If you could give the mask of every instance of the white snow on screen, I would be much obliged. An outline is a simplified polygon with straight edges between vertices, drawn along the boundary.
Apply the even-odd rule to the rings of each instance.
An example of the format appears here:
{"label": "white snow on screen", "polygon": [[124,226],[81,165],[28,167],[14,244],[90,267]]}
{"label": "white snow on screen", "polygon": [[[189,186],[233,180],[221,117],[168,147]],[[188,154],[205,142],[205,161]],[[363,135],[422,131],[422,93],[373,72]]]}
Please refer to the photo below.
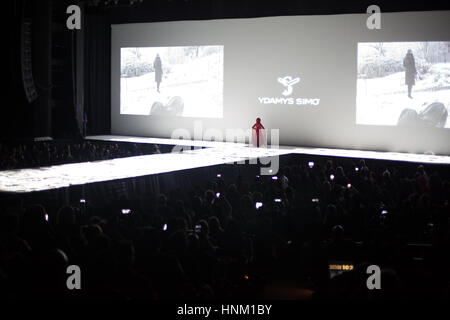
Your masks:
{"label": "white snow on screen", "polygon": [[[175,97],[180,97],[184,107],[175,115],[185,117],[223,118],[223,46],[186,46],[184,47],[155,47],[121,48],[120,114],[145,115],[152,115],[152,105],[158,102],[165,106]],[[154,60],[157,54],[160,56],[162,64],[162,79],[159,92],[157,90],[157,84],[155,80]]]}
{"label": "white snow on screen", "polygon": [[[449,112],[449,117],[444,128],[450,128],[450,42],[382,42],[380,43],[358,43],[358,63],[356,123],[367,125],[397,125],[401,112],[407,108],[420,112],[430,104],[434,102],[440,102],[444,104]],[[403,68],[403,58],[409,48],[413,52],[418,73],[412,91],[412,98],[408,98],[408,90],[405,81],[405,72]]]}

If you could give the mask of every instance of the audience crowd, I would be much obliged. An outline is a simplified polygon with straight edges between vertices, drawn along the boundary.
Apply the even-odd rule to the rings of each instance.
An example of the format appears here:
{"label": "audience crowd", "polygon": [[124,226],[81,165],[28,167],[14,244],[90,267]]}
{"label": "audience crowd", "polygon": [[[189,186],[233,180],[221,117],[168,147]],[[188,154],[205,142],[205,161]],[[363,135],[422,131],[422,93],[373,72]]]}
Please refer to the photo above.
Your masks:
{"label": "audience crowd", "polygon": [[[450,185],[447,167],[414,165],[399,162],[317,157],[312,161],[303,155],[286,163],[275,176],[246,175],[213,177],[207,185],[192,187],[182,186],[165,194],[117,200],[102,207],[92,205],[88,197],[85,203],[61,206],[56,213],[46,211],[45,203],[3,202],[0,215],[0,295],[10,298],[107,299],[246,299],[257,298],[302,299],[348,299],[449,298],[449,207]],[[132,154],[133,150],[123,150],[113,143],[109,148],[87,142],[58,147],[47,144],[38,151],[31,146],[8,149],[6,158],[2,153],[2,167],[17,167],[69,161],[83,161]],[[367,266],[374,264],[381,267],[381,290],[367,290]],[[67,290],[67,265],[78,265],[81,271],[81,290]],[[329,271],[330,265],[351,265],[351,270],[338,274]]]}
{"label": "audience crowd", "polygon": [[0,170],[36,167],[55,165],[69,163],[104,160],[123,157],[160,153],[160,146],[153,144],[123,143],[112,143],[106,142],[82,140],[84,141],[72,142],[49,141],[45,142],[17,142],[13,143],[5,142],[0,142]]}

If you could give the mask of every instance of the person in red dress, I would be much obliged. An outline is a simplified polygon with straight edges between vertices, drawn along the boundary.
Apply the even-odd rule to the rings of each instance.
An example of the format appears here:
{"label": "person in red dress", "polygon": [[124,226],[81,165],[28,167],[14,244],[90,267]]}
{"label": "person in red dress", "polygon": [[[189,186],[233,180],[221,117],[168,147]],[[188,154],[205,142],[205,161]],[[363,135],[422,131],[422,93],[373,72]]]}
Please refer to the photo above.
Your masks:
{"label": "person in red dress", "polygon": [[265,129],[263,125],[261,124],[261,120],[259,117],[256,119],[256,123],[252,126],[252,129],[256,131],[257,143],[257,147],[261,146],[260,145],[260,130]]}

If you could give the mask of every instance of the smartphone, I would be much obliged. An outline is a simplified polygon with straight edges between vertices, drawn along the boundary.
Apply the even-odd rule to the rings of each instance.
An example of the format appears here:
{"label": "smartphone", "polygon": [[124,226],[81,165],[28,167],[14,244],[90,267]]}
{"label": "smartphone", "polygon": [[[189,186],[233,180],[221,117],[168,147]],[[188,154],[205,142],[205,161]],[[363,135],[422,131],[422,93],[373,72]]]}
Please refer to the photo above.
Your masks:
{"label": "smartphone", "polygon": [[163,231],[167,231],[167,224],[164,224],[162,228]]}
{"label": "smartphone", "polygon": [[278,177],[276,176],[272,176],[272,180],[278,180]]}
{"label": "smartphone", "polygon": [[131,213],[131,210],[129,209],[122,209],[122,213],[123,215],[127,215]]}
{"label": "smartphone", "polygon": [[332,173],[330,176],[330,180],[334,180],[335,177]]}
{"label": "smartphone", "polygon": [[219,198],[220,196],[220,192],[217,192],[216,194],[216,198]]}
{"label": "smartphone", "polygon": [[357,167],[355,167],[355,171],[358,172],[359,170],[359,168]]}
{"label": "smartphone", "polygon": [[351,271],[354,270],[354,266],[353,261],[329,261],[328,266],[329,264],[329,275],[330,279],[331,279],[345,272]]}
{"label": "smartphone", "polygon": [[49,218],[48,214],[45,214],[45,219],[47,222]]}
{"label": "smartphone", "polygon": [[312,201],[314,203],[318,203],[319,201],[319,199],[317,198],[313,198]]}
{"label": "smartphone", "polygon": [[263,205],[263,203],[261,202],[256,202],[255,204],[255,208],[258,209],[262,207]]}
{"label": "smartphone", "polygon": [[216,174],[217,178],[221,178],[222,177],[221,174],[217,174],[217,176]]}
{"label": "smartphone", "polygon": [[381,212],[381,216],[382,214],[383,216],[387,214],[389,212],[386,210],[382,210]]}
{"label": "smartphone", "polygon": [[202,226],[200,225],[195,225],[195,231],[196,233],[200,233],[201,231]]}
{"label": "smartphone", "polygon": [[81,203],[85,203],[87,201],[84,199],[80,199],[79,203],[80,202]]}
{"label": "smartphone", "polygon": [[349,182],[347,185],[347,189],[348,187],[350,189],[352,186]]}
{"label": "smartphone", "polygon": [[314,166],[314,162],[311,161],[309,162],[308,163],[309,168],[313,168]]}
{"label": "smartphone", "polygon": [[276,198],[275,197],[274,202],[280,203],[283,201],[279,198]]}

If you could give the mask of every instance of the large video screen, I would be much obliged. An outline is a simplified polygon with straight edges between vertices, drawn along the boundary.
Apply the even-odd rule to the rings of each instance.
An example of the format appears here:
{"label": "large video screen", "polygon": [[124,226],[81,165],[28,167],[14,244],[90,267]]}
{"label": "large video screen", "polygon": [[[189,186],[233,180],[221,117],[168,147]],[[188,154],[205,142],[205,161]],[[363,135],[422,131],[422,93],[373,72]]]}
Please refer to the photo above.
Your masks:
{"label": "large video screen", "polygon": [[370,42],[368,43],[358,43],[357,109],[356,116],[357,124],[372,125],[390,125],[446,128],[450,128],[450,121],[447,106],[450,106],[450,42]]}
{"label": "large video screen", "polygon": [[223,114],[223,46],[176,46],[174,47],[143,47],[121,48],[120,114],[213,118],[221,118]]}
{"label": "large video screen", "polygon": [[450,11],[383,13],[380,30],[368,28],[369,14],[294,16],[120,24],[112,25],[111,40],[111,134],[172,138],[239,141],[239,132],[248,132],[259,117],[266,130],[268,145],[304,146],[420,153],[450,154],[450,30],[448,26]]}

